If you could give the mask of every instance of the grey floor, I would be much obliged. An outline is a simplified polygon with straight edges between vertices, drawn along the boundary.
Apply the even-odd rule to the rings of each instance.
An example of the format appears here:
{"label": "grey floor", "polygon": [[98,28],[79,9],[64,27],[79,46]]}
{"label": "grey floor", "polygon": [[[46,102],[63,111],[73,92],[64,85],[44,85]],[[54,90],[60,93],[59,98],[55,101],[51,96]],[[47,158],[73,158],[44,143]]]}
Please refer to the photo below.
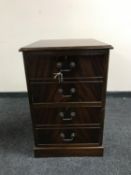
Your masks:
{"label": "grey floor", "polygon": [[17,98],[7,98],[9,97],[2,98],[1,96],[0,101],[0,175],[50,175],[89,175],[131,175],[131,111],[131,98],[119,97],[108,97],[107,100],[106,114],[104,136],[104,140],[105,152],[104,157],[84,157],[50,158],[40,158],[38,159],[34,158],[32,152],[33,140],[31,124],[29,111],[27,97]]}

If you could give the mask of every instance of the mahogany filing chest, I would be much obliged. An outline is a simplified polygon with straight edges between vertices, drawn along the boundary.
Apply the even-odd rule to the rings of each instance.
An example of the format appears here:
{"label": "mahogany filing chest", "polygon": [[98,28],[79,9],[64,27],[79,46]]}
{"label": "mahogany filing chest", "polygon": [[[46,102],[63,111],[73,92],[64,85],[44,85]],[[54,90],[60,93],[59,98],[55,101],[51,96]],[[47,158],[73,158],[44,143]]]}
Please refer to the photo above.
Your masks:
{"label": "mahogany filing chest", "polygon": [[102,144],[104,123],[104,117],[106,94],[107,77],[108,69],[109,52],[112,47],[111,45],[92,39],[74,39],[68,40],[42,40],[27,46],[20,49],[23,53],[24,62],[27,85],[30,108],[33,127],[33,131],[35,144],[34,151],[35,157],[56,156],[103,156],[103,148]]}

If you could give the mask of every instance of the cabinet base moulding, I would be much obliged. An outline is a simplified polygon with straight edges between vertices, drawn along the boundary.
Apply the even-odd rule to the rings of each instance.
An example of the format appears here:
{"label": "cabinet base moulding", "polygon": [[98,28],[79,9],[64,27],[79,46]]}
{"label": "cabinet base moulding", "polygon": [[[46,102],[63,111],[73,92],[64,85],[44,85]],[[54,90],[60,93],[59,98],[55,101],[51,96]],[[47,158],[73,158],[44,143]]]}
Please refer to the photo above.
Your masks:
{"label": "cabinet base moulding", "polygon": [[60,157],[64,156],[62,157],[71,156],[103,156],[104,149],[105,148],[101,146],[97,147],[71,147],[67,146],[69,147],[34,147],[33,152],[34,150],[34,156],[37,157],[50,157],[54,156]]}

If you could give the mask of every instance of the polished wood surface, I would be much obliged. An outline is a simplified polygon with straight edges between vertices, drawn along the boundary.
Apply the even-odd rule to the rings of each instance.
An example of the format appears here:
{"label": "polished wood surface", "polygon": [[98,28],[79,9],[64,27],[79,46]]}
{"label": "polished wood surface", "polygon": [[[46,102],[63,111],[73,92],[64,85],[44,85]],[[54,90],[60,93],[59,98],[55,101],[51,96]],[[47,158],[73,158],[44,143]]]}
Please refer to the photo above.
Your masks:
{"label": "polished wood surface", "polygon": [[101,125],[101,121],[103,117],[102,115],[103,111],[103,108],[99,107],[70,107],[64,106],[66,107],[60,107],[60,106],[56,108],[49,108],[51,107],[45,108],[41,107],[41,108],[32,107],[34,122],[36,127],[48,127],[53,126],[57,127],[72,126],[99,126]]}
{"label": "polished wood surface", "polygon": [[64,82],[61,84],[55,83],[49,82],[51,83],[31,83],[30,87],[32,96],[32,102],[36,103],[49,102],[72,102],[97,101],[101,101],[102,99],[102,84],[103,82],[83,82],[78,81],[80,82]]}
{"label": "polished wood surface", "polygon": [[35,134],[36,132],[36,140],[38,147],[39,145],[48,144],[67,144],[67,145],[71,143],[75,144],[84,143],[94,146],[93,144],[97,143],[98,144],[100,140],[100,129],[98,128],[75,128],[77,127],[69,128],[70,127],[64,128],[65,127],[61,128],[52,128],[48,129],[42,128],[37,128]]}
{"label": "polished wood surface", "polygon": [[66,156],[64,157],[70,156],[74,156],[72,157],[77,156],[103,156],[104,148],[105,147],[99,146],[90,146],[92,147],[84,146],[86,147],[82,146],[83,147],[79,146],[75,147],[76,146],[72,147],[68,146],[64,147],[63,146],[51,147],[47,146],[41,147],[36,146],[38,147],[34,147],[34,151],[35,157],[49,157]]}
{"label": "polished wood surface", "polygon": [[[64,76],[64,79],[68,78],[68,79],[72,78],[77,80],[78,79],[86,79],[88,78],[93,79],[95,78],[100,79],[104,77],[105,75],[105,66],[107,61],[106,58],[106,52],[104,53],[99,54],[99,52],[95,54],[96,53],[88,55],[87,53],[81,55],[81,53],[77,53],[77,56],[75,52],[74,51],[74,55],[70,55],[68,52],[69,55],[60,55],[56,56],[56,55],[51,56],[49,55],[45,55],[40,52],[36,53],[27,53],[26,55],[26,59],[27,69],[29,76],[30,80],[44,80],[48,79],[53,80],[54,73],[55,73],[61,70]],[[74,66],[75,67],[71,66],[74,62]],[[44,68],[43,66],[44,64]]]}
{"label": "polished wood surface", "polygon": [[36,157],[53,156],[75,156],[81,155],[98,156],[103,155],[103,146],[102,146],[104,122],[104,115],[106,98],[106,91],[108,67],[109,53],[109,49],[113,48],[112,46],[98,41],[89,39],[90,40],[58,40],[40,41],[22,48],[19,50],[23,51],[25,71],[26,77],[29,100],[33,129],[35,145],[34,152]]}
{"label": "polished wood surface", "polygon": [[41,40],[33,43],[20,49],[20,51],[42,50],[50,50],[55,49],[53,50],[69,49],[110,49],[114,48],[110,45],[100,41],[93,39],[60,39],[58,40]]}

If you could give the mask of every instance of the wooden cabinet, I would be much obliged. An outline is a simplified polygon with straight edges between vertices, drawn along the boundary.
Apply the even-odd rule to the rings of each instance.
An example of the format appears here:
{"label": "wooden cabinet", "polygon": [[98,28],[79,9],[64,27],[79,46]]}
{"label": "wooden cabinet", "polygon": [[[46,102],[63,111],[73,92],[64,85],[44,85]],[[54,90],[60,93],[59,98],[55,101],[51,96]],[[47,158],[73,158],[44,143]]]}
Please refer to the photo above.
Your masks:
{"label": "wooden cabinet", "polygon": [[112,49],[112,46],[96,40],[90,39],[76,39],[72,40],[42,40],[24,47],[20,49],[23,53],[24,62],[28,93],[33,129],[35,145],[34,150],[33,148],[36,157],[54,156],[102,156],[104,149],[102,145],[104,122],[104,113],[105,107],[106,89],[108,68],[109,50]]}

